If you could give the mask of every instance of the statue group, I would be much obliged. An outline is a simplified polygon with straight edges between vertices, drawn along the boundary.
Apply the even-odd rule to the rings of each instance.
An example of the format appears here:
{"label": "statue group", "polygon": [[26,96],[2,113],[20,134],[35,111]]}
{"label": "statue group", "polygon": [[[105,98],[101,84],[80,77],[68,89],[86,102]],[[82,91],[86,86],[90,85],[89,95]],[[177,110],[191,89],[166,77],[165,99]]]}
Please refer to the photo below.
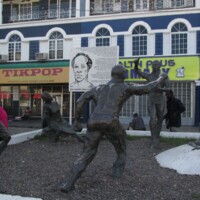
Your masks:
{"label": "statue group", "polygon": [[[124,128],[120,123],[119,118],[119,114],[125,102],[133,95],[139,95],[148,94],[152,97],[152,92],[158,91],[159,94],[162,95],[164,86],[169,77],[165,74],[161,74],[157,72],[148,78],[149,82],[150,83],[138,85],[128,85],[123,82],[126,76],[126,69],[121,65],[115,65],[111,71],[111,79],[107,84],[98,86],[93,88],[87,92],[83,93],[77,101],[75,116],[75,120],[73,124],[73,128],[68,124],[66,128],[66,124],[60,116],[58,106],[53,103],[51,98],[48,93],[43,93],[42,97],[45,103],[44,106],[45,117],[48,125],[46,130],[51,138],[52,136],[54,141],[58,139],[60,132],[64,132],[76,137],[80,142],[84,139],[77,135],[74,130],[81,130],[81,125],[80,120],[82,113],[83,107],[86,102],[92,101],[96,104],[87,124],[87,131],[85,136],[83,152],[75,162],[65,182],[60,187],[60,191],[67,193],[75,188],[74,185],[76,181],[81,175],[88,165],[95,157],[101,138],[106,137],[111,142],[117,154],[116,160],[113,164],[112,171],[112,176],[118,178],[122,176],[125,167],[126,159],[126,132]],[[152,106],[152,117],[150,121],[152,132],[153,145],[157,145],[159,141],[159,132],[161,128],[161,123],[162,117],[160,112],[164,109],[164,105],[158,106],[156,104],[154,109]],[[161,105],[161,97],[156,93],[159,99],[158,100],[154,98],[156,102],[151,99],[150,104],[156,103]],[[135,63],[135,69],[139,72],[138,67],[139,59]],[[158,66],[156,70],[160,70]]]}

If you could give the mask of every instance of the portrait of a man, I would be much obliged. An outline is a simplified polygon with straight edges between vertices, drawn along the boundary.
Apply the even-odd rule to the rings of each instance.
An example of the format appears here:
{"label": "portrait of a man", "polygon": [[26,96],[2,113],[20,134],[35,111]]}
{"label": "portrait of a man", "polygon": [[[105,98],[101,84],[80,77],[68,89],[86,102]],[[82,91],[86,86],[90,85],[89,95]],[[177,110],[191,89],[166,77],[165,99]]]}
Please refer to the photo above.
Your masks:
{"label": "portrait of a man", "polygon": [[71,64],[73,70],[74,76],[75,81],[70,84],[70,88],[75,89],[90,89],[94,87],[94,86],[88,79],[88,74],[93,64],[92,60],[87,54],[83,53],[79,53],[74,56],[76,57],[73,57]]}

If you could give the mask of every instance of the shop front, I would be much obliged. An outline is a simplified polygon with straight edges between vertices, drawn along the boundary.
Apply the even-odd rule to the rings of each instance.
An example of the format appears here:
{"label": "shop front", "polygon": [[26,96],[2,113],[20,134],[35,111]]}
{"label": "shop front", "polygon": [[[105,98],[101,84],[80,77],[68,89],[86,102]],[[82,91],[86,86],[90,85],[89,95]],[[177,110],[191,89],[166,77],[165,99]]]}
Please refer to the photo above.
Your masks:
{"label": "shop front", "polygon": [[43,112],[43,103],[41,97],[42,91],[48,91],[53,97],[54,101],[58,102],[61,108],[61,114],[65,117],[69,117],[69,104],[70,95],[68,90],[69,68],[69,61],[64,61],[60,62],[46,62],[28,63],[2,64],[0,67],[0,99],[9,116],[12,118],[16,116],[21,116],[26,108],[26,107],[30,107],[32,117],[41,117]]}
{"label": "shop front", "polygon": [[[181,100],[185,104],[186,110],[182,115],[182,125],[194,125],[199,117],[200,113],[195,111],[199,106],[200,98],[199,100],[199,95],[196,94],[197,80],[200,80],[200,60],[199,56],[179,56],[175,57],[171,56],[169,57],[155,57],[141,58],[139,63],[139,67],[142,71],[146,72],[151,73],[152,67],[152,62],[156,60],[160,62],[162,66],[161,69],[161,73],[167,73],[171,83],[171,87],[174,92],[175,96]],[[128,123],[131,119],[134,112],[139,113],[144,119],[147,125],[149,121],[149,117],[147,107],[148,95],[143,95],[141,96],[134,96],[128,100],[128,101],[123,107],[121,114],[121,119],[124,123]],[[127,75],[126,82],[131,84],[134,83],[138,84],[147,82],[146,80],[141,78],[135,73],[134,68],[134,64],[133,62],[135,58],[120,58],[120,63],[124,65],[128,69]]]}

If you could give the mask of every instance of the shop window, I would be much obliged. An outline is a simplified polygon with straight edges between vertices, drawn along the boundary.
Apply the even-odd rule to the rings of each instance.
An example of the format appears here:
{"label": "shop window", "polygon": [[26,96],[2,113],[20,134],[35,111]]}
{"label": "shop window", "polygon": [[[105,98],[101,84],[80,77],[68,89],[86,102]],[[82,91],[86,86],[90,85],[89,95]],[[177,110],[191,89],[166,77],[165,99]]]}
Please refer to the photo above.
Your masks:
{"label": "shop window", "polygon": [[3,107],[6,111],[8,115],[12,115],[12,98],[11,87],[7,86],[4,86],[0,87],[0,100]]}

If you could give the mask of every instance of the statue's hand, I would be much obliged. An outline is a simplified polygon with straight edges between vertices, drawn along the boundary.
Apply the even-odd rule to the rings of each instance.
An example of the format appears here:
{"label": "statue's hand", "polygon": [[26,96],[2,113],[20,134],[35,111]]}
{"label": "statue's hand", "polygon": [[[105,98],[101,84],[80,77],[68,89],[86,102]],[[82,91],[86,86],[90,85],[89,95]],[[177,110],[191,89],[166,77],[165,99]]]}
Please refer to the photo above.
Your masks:
{"label": "statue's hand", "polygon": [[163,79],[162,80],[169,78],[168,77],[168,75],[164,73],[159,76]]}
{"label": "statue's hand", "polygon": [[83,131],[82,130],[82,126],[80,122],[76,119],[75,120],[73,124],[73,127],[74,131],[79,132]]}
{"label": "statue's hand", "polygon": [[137,70],[138,70],[138,66],[140,58],[136,59],[138,60],[134,60],[134,65],[135,63],[134,69]]}

